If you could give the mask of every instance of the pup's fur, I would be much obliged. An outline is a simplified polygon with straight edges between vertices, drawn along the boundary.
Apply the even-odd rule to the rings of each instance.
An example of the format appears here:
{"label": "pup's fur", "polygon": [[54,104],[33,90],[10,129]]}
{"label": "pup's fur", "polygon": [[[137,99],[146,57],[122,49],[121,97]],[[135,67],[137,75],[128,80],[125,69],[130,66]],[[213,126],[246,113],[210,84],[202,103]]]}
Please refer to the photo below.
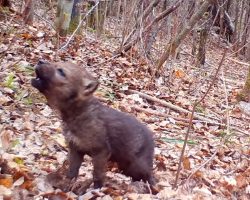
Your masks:
{"label": "pup's fur", "polygon": [[94,168],[93,174],[94,188],[102,187],[105,175],[106,164],[108,160],[115,161],[124,174],[130,176],[136,181],[140,180],[147,181],[151,184],[153,184],[152,172],[154,145],[151,131],[133,117],[103,105],[92,95],[98,86],[98,82],[84,69],[72,63],[50,63],[43,61],[39,61],[35,69],[37,78],[32,80],[32,85],[45,95],[50,106],[60,111],[61,116],[64,123],[64,134],[69,144],[69,168],[67,176],[70,178],[77,177],[80,166],[83,160],[85,154],[91,155]]}

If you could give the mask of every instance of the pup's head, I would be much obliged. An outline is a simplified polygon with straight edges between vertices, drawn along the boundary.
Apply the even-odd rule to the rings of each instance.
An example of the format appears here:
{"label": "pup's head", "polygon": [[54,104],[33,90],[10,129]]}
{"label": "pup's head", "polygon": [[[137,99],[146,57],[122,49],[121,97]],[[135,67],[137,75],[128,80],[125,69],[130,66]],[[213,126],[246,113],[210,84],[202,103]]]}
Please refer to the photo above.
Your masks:
{"label": "pup's head", "polygon": [[61,63],[60,62],[56,63],[51,63],[44,61],[40,60],[36,66],[35,69],[36,74],[36,78],[32,79],[31,83],[33,87],[37,88],[40,92],[44,94],[48,101],[49,105],[60,109],[60,105],[66,104],[69,102],[76,103],[80,101],[84,101],[92,96],[93,92],[97,89],[98,85],[98,81],[85,70],[81,67],[75,64],[69,62]]}

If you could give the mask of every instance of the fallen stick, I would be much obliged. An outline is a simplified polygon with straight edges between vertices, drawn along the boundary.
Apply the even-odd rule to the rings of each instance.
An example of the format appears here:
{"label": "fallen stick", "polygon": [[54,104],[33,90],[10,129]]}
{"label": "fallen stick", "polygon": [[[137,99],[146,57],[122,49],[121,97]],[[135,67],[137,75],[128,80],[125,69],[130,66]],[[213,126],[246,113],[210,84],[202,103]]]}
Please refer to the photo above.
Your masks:
{"label": "fallen stick", "polygon": [[[187,114],[191,114],[191,112],[187,110],[173,104],[157,98],[146,94],[135,90],[128,90],[129,93],[133,94],[137,94],[142,97],[148,100],[156,102],[169,108],[178,112],[181,112]],[[195,113],[194,116],[194,118],[200,120],[205,121],[211,123],[217,123],[212,120],[201,116]]]}
{"label": "fallen stick", "polygon": [[[163,113],[155,111],[156,110],[142,108],[138,106],[134,106],[131,108],[141,112],[147,113],[153,115],[159,116],[167,118],[172,118],[177,121],[179,121],[188,122],[189,120],[190,119],[186,119],[173,116]],[[217,125],[221,127],[219,128],[225,128],[226,126],[226,124],[224,124],[217,122],[210,122],[199,120],[193,120],[194,123],[198,122],[202,123],[206,123],[208,125]],[[231,126],[231,129],[246,136],[249,136],[250,134],[248,133],[236,126]],[[229,116],[232,117],[234,116]]]}
{"label": "fallen stick", "polygon": [[238,64],[244,65],[249,67],[250,65],[249,63],[244,62],[231,58],[228,57],[227,59],[234,62]]}
{"label": "fallen stick", "polygon": [[[172,118],[177,121],[189,122],[189,119],[188,119],[177,117],[163,113],[155,111],[156,110],[142,108],[138,106],[133,106],[132,109],[153,115],[159,116],[167,118]],[[193,120],[193,122],[207,123],[209,125],[217,125],[221,127],[222,128],[223,128],[227,125],[221,123],[215,122],[209,122],[201,120]]]}

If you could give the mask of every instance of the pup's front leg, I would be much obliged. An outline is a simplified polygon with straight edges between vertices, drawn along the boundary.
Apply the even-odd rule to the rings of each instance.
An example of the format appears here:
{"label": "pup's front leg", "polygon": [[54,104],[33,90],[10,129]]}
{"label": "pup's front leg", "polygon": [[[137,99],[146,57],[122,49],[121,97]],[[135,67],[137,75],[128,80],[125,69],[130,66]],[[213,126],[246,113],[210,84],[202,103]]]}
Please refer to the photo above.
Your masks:
{"label": "pup's front leg", "polygon": [[110,153],[106,150],[101,150],[103,151],[99,152],[93,156],[93,165],[94,169],[93,172],[93,176],[94,188],[100,188],[104,185],[103,184],[105,178],[105,174],[107,166],[107,162],[108,162],[110,155]]}
{"label": "pup's front leg", "polygon": [[75,146],[71,143],[70,142],[69,147],[68,159],[69,161],[69,168],[67,173],[67,177],[71,179],[74,178],[76,178],[78,175],[80,166],[81,166],[83,159],[83,153],[78,151]]}

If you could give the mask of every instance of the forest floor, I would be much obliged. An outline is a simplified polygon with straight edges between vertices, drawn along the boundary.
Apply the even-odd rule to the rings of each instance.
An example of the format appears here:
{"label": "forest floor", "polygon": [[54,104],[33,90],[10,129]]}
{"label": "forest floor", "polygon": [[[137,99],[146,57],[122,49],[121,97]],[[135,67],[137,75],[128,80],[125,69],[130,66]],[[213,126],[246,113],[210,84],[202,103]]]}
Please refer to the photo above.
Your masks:
{"label": "forest floor", "polygon": [[[0,195],[10,196],[14,199],[77,199],[75,191],[65,193],[55,189],[47,183],[45,178],[47,174],[62,166],[66,159],[67,151],[67,146],[62,135],[61,122],[56,113],[47,106],[44,98],[36,89],[32,88],[30,81],[34,74],[34,66],[41,57],[49,61],[62,60],[71,60],[82,65],[100,80],[100,86],[96,94],[104,103],[114,108],[134,115],[154,131],[156,144],[155,150],[154,171],[157,182],[158,193],[153,195],[147,184],[131,182],[130,178],[118,173],[114,166],[107,173],[106,186],[99,190],[93,190],[92,184],[86,189],[86,193],[80,196],[80,199],[128,199],[132,200],[143,199],[250,199],[250,117],[240,110],[241,106],[235,98],[243,86],[248,67],[229,51],[214,85],[204,100],[196,109],[196,114],[205,118],[194,119],[186,150],[178,183],[178,189],[172,189],[175,179],[184,139],[188,128],[190,115],[177,109],[182,108],[191,112],[195,100],[199,100],[206,91],[218,66],[224,50],[211,38],[207,50],[207,62],[204,67],[197,68],[194,64],[195,60],[191,55],[190,43],[186,42],[182,47],[179,58],[171,62],[164,75],[165,79],[160,78],[155,81],[151,80],[148,70],[147,62],[137,54],[136,49],[124,56],[113,58],[113,53],[118,46],[117,41],[106,34],[99,38],[93,33],[87,31],[81,36],[76,36],[66,49],[58,51],[58,46],[56,34],[44,21],[35,23],[32,27],[24,26],[18,16],[9,16],[8,20],[0,21],[1,31],[0,56],[0,174]],[[87,157],[81,168],[79,177],[77,181],[78,185],[84,184],[86,180],[91,178],[92,167],[90,158]],[[165,102],[178,106],[175,110],[164,104]]]}

